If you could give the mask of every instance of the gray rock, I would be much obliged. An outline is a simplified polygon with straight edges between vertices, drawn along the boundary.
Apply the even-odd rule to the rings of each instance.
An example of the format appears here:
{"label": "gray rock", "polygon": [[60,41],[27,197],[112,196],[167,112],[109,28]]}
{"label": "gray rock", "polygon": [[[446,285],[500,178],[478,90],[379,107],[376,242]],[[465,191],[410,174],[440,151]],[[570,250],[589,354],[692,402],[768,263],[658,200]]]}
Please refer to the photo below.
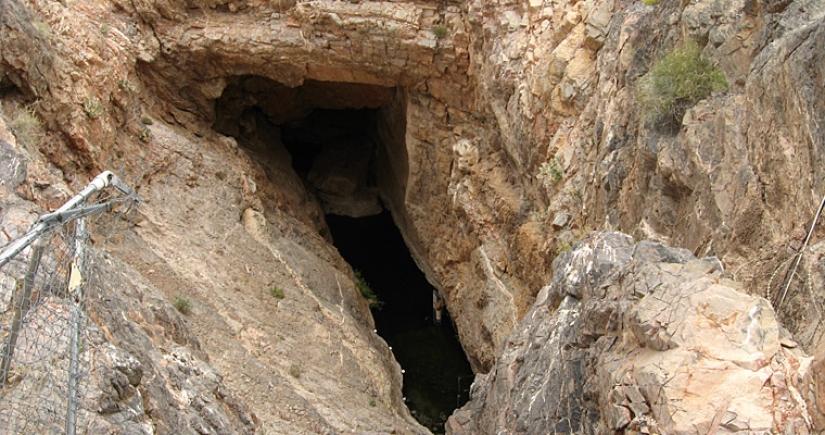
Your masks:
{"label": "gray rock", "polygon": [[0,139],[0,186],[3,186],[10,190],[14,191],[19,186],[25,182],[27,172],[26,168],[27,160],[23,153],[19,152],[10,144]]}
{"label": "gray rock", "polygon": [[[720,281],[716,261],[696,259],[686,251],[650,242],[633,243],[627,235],[596,231],[554,261],[554,284],[542,289],[535,304],[506,341],[493,369],[473,384],[471,401],[449,418],[446,433],[454,435],[506,433],[511,434],[600,434],[616,431],[698,434],[715,423],[720,410],[735,417],[722,421],[731,432],[783,431],[782,427],[809,428],[807,412],[793,414],[783,423],[773,423],[774,404],[760,399],[760,394],[781,394],[782,389],[766,390],[764,379],[785,374],[785,369],[776,361],[808,359],[800,354],[795,355],[779,347],[779,329],[772,310],[766,300],[740,293]],[[785,394],[798,411],[805,404]],[[807,369],[795,369],[793,376],[804,376]],[[638,298],[640,286],[649,290]]]}

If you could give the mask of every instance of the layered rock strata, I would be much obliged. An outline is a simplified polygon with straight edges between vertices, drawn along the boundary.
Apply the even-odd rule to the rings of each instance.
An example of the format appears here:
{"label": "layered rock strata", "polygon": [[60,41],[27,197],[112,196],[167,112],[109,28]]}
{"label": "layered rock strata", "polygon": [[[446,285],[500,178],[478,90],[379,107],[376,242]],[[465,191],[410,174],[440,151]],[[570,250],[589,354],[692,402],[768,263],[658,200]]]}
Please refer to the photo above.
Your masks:
{"label": "layered rock strata", "polygon": [[[808,251],[797,275],[784,269],[800,246],[822,194],[822,83],[823,5],[820,1],[664,1],[654,6],[621,0],[416,2],[45,1],[6,0],[0,3],[0,89],[4,117],[13,132],[0,131],[31,162],[20,195],[54,209],[101,167],[116,170],[149,198],[142,210],[144,221],[120,256],[167,296],[188,295],[205,305],[191,326],[230,387],[245,392],[265,426],[305,434],[318,428],[417,431],[400,400],[398,371],[382,342],[372,335],[368,311],[355,290],[351,274],[328,243],[321,204],[290,165],[290,154],[280,141],[279,119],[315,109],[376,108],[374,187],[401,230],[416,261],[445,298],[474,369],[482,374],[493,368],[504,341],[552,277],[552,259],[589,230],[608,227],[687,249],[698,256],[715,255],[748,291],[768,297],[803,347],[821,355],[821,267],[817,251]],[[636,83],[668,50],[694,39],[726,77],[729,87],[686,109],[683,117],[667,129],[644,123],[636,110]],[[237,134],[221,125],[220,104],[248,77],[269,80],[285,89],[277,99],[263,98],[262,88],[246,88],[233,100]],[[337,348],[342,372],[335,378],[289,375],[292,358],[320,361],[319,374],[335,361],[323,351]],[[268,400],[270,375],[240,376],[251,368],[286,380],[277,396],[295,399],[287,413]],[[347,408],[315,410],[313,403],[353,396],[353,403],[387,403],[350,416]],[[274,284],[295,292],[289,310],[275,310],[259,295]],[[29,130],[19,120],[29,110],[42,121]],[[244,116],[246,109],[262,111],[267,122]],[[302,353],[308,337],[328,337]],[[275,354],[266,337],[282,339]],[[786,293],[782,275],[795,279]],[[365,209],[374,210],[374,190]]]}

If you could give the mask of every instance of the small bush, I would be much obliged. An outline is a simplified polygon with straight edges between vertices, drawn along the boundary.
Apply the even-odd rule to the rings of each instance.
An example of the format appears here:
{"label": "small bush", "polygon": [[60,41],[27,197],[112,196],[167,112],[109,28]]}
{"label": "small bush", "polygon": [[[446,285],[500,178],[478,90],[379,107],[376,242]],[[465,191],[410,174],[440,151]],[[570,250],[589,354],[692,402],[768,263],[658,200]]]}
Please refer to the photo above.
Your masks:
{"label": "small bush", "polygon": [[379,310],[383,308],[384,302],[380,300],[371,287],[363,277],[359,270],[353,270],[356,278],[356,284],[359,290],[362,295],[369,303],[370,308],[374,309]]}
{"label": "small bush", "polygon": [[100,26],[100,30],[103,35],[107,35],[109,33],[110,29],[110,25],[106,23],[105,23]]}
{"label": "small bush", "polygon": [[660,3],[661,0],[642,0],[642,2],[646,5],[650,6],[654,6]]}
{"label": "small bush", "polygon": [[445,38],[448,34],[448,30],[445,26],[437,25],[432,28],[432,32],[436,38],[437,39],[441,39]]}
{"label": "small bush", "polygon": [[277,299],[281,299],[285,298],[285,294],[283,290],[278,287],[274,285],[269,288],[269,290],[270,294]]}
{"label": "small bush", "polygon": [[176,296],[173,305],[178,311],[184,315],[190,312],[192,307],[189,299],[180,296]]}
{"label": "small bush", "polygon": [[46,23],[41,21],[33,21],[32,24],[39,36],[43,38],[47,38],[51,34],[51,30],[50,26]]}
{"label": "small bush", "polygon": [[11,121],[9,126],[16,137],[19,143],[25,146],[31,146],[36,145],[35,142],[38,135],[38,131],[41,125],[41,121],[37,115],[35,110],[32,106],[28,106],[19,112]]}
{"label": "small bush", "polygon": [[140,122],[145,125],[151,125],[153,124],[153,120],[150,118],[146,116],[144,116],[140,118]]}
{"label": "small bush", "polygon": [[127,79],[122,79],[118,81],[118,86],[123,90],[129,93],[133,93],[136,90],[134,85]]}
{"label": "small bush", "polygon": [[304,372],[304,370],[302,366],[298,364],[292,364],[289,369],[289,374],[294,377],[294,378],[299,379]]}
{"label": "small bush", "polygon": [[85,100],[83,104],[83,109],[87,116],[92,119],[96,119],[103,115],[104,111],[103,105],[98,99],[94,98],[90,98]]}
{"label": "small bush", "polygon": [[670,125],[679,124],[687,108],[699,101],[708,97],[713,91],[727,89],[727,83],[724,75],[713,66],[710,61],[701,57],[701,50],[694,41],[682,47],[673,50],[653,65],[649,72],[638,80],[636,95],[644,121],[656,124],[664,123]]}
{"label": "small bush", "polygon": [[537,176],[544,184],[547,187],[562,180],[563,178],[563,172],[560,163],[557,158],[553,158],[551,161],[542,163],[539,169],[539,172]]}
{"label": "small bush", "polygon": [[375,399],[371,399],[369,402],[369,405],[372,407],[376,407],[377,405],[376,401]]}
{"label": "small bush", "polygon": [[141,129],[137,134],[138,139],[142,142],[144,143],[148,143],[151,139],[151,132],[147,129]]}

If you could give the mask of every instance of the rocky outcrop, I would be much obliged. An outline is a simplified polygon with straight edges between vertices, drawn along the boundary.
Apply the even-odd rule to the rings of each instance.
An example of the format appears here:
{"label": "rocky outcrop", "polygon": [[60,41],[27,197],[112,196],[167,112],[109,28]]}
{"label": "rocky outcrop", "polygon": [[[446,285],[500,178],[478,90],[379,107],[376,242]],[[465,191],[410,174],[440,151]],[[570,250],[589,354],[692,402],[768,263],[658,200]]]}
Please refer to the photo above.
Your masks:
{"label": "rocky outcrop", "polygon": [[811,433],[811,419],[803,396],[811,386],[805,379],[811,371],[811,360],[783,335],[767,300],[741,293],[738,284],[724,278],[719,261],[713,257],[697,260],[690,252],[647,241],[634,244],[631,238],[621,233],[599,232],[590,235],[554,260],[554,281],[540,292],[537,301],[505,343],[494,368],[486,375],[478,375],[471,389],[471,401],[451,417],[447,427],[450,434],[537,433],[566,433],[599,434],[616,432],[657,434],[752,433]]}
{"label": "rocky outcrop", "polygon": [[[198,340],[180,313],[173,308],[158,289],[146,284],[142,276],[130,267],[100,251],[94,250],[89,254],[85,290],[88,302],[81,323],[82,350],[79,363],[80,385],[76,420],[81,433],[118,433],[134,435],[202,433],[233,435],[260,433],[258,419],[223,382],[223,375],[211,365]],[[25,364],[3,385],[1,422],[3,429],[23,434],[43,433],[51,416],[62,426],[67,407],[66,387],[68,332],[71,328],[73,305],[65,302],[65,298],[41,295],[37,304],[31,307],[19,336],[17,353]],[[0,185],[0,246],[23,234],[43,210]],[[22,276],[11,262],[0,274],[0,313],[2,317],[5,343],[15,277]],[[0,147],[6,155],[18,152],[3,142]],[[51,257],[41,269],[61,264]]]}
{"label": "rocky outcrop", "polygon": [[[823,3],[815,0],[662,2],[654,6],[624,0],[415,2],[261,1],[5,1],[0,4],[0,93],[9,130],[0,127],[0,140],[15,142],[29,164],[18,193],[48,209],[58,205],[100,168],[114,169],[148,197],[137,236],[117,254],[170,299],[181,293],[198,301],[192,328],[229,387],[245,393],[264,427],[304,434],[320,428],[418,431],[400,400],[398,371],[384,343],[372,334],[368,310],[356,293],[349,270],[329,244],[323,213],[332,210],[355,215],[375,212],[378,196],[394,217],[416,261],[445,299],[474,370],[483,374],[494,367],[502,345],[553,276],[552,259],[591,229],[610,228],[717,258],[748,291],[769,298],[802,347],[812,351],[822,342],[819,257],[808,254],[786,297],[776,298],[788,260],[799,246],[823,191],[821,155]],[[289,164],[293,157],[281,139],[281,124],[301,120],[313,109],[376,109],[374,124],[364,143],[374,144],[365,187],[362,159],[345,170],[319,160],[309,184]],[[635,84],[658,58],[692,39],[726,76],[729,87],[690,107],[667,127],[644,122],[637,112]],[[317,372],[297,378],[288,374],[293,358],[318,362]],[[283,379],[275,395],[290,402],[288,413],[271,403],[269,379]],[[276,304],[264,292],[274,284],[295,297]],[[3,183],[20,183],[19,165],[11,164]],[[259,377],[233,375],[252,366]],[[315,407],[320,399],[349,406]],[[40,122],[23,122],[25,112],[36,114]],[[387,406],[360,410],[372,400]],[[322,374],[337,366],[335,379]],[[327,340],[303,346],[319,335]]]}

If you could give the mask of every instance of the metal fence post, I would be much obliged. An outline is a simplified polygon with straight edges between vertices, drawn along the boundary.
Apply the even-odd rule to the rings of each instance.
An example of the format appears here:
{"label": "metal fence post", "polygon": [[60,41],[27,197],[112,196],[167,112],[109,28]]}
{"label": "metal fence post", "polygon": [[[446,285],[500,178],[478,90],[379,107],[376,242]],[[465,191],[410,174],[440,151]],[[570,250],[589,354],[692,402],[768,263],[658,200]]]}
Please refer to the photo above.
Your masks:
{"label": "metal fence post", "polygon": [[70,350],[69,380],[68,389],[66,423],[65,435],[75,435],[78,403],[78,383],[79,333],[83,296],[83,286],[85,267],[85,244],[88,237],[86,230],[86,217],[77,220],[75,240],[75,260],[71,268],[68,287],[69,296],[74,299],[74,308],[72,319],[69,352]]}
{"label": "metal fence post", "polygon": [[10,374],[11,364],[15,350],[16,344],[23,319],[29,308],[31,300],[31,294],[46,242],[42,236],[34,242],[21,289],[17,292],[13,292],[12,300],[13,318],[7,341],[0,357],[0,384],[6,383]]}

